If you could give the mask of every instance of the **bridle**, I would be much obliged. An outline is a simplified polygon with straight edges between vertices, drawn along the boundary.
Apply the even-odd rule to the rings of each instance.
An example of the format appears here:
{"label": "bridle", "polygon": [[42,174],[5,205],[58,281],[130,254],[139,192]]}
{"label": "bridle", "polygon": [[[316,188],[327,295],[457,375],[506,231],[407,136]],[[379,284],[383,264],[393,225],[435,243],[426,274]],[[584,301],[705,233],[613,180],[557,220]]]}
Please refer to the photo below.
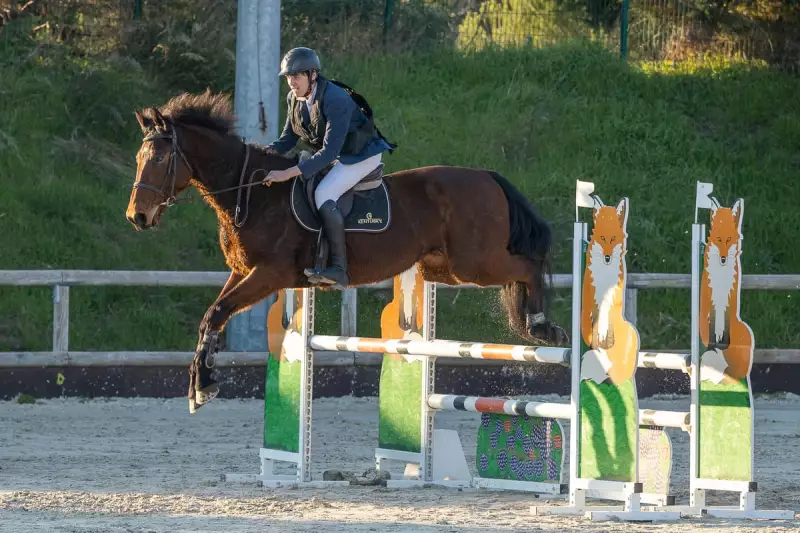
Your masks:
{"label": "bridle", "polygon": [[[133,183],[133,189],[143,189],[157,193],[165,199],[158,206],[171,207],[179,202],[175,194],[175,184],[177,173],[177,161],[176,154],[180,156],[192,176],[196,173],[180,147],[177,128],[170,122],[171,129],[164,131],[157,128],[143,138],[143,143],[158,139],[170,139],[172,146],[169,156],[169,161],[161,189],[137,180]],[[233,190],[238,190],[236,210],[234,216],[234,224],[238,227],[243,226],[248,216],[249,200],[252,186],[261,184],[261,181],[253,182],[253,177],[259,172],[268,172],[263,169],[256,169],[252,172],[248,184],[243,184],[250,157],[250,145],[245,142],[245,158],[240,175],[239,185],[209,192],[201,195],[203,197],[215,195]],[[239,219],[241,211],[241,193],[244,188],[248,189],[245,201],[244,212],[244,218]],[[168,195],[165,189],[170,181],[170,192]],[[187,198],[179,201],[187,201]]]}
{"label": "bridle", "polygon": [[[142,182],[138,180],[134,182],[133,189],[142,189],[151,191],[160,195],[165,198],[158,206],[163,206],[170,207],[176,204],[178,200],[175,194],[175,184],[177,173],[177,160],[176,155],[180,155],[190,174],[194,174],[193,168],[179,146],[177,129],[173,126],[167,131],[163,131],[157,128],[152,132],[144,137],[142,143],[147,142],[157,139],[167,139],[171,140],[172,147],[169,156],[169,162],[161,188],[157,188],[151,185]],[[171,189],[168,195],[165,189],[169,180]]]}

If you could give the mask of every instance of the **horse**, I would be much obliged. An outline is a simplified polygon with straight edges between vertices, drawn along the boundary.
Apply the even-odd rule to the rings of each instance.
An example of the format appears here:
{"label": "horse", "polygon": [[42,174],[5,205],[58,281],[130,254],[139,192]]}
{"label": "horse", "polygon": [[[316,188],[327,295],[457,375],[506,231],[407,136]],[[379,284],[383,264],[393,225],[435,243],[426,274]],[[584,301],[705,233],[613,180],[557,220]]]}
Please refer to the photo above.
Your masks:
{"label": "horse", "polygon": [[[159,108],[149,107],[134,111],[144,138],[136,156],[137,170],[125,216],[138,232],[158,225],[166,209],[182,201],[177,197],[192,185],[217,215],[219,244],[231,274],[200,322],[195,356],[189,368],[189,401],[191,414],[217,396],[220,387],[212,375],[219,338],[229,318],[283,289],[315,287],[305,271],[319,260],[324,243],[309,200],[308,181],[298,178],[266,187],[261,184],[268,171],[287,169],[298,163],[297,154],[280,154],[269,147],[247,142],[237,134],[229,94],[207,91],[197,94],[181,93]],[[565,345],[569,342],[565,330],[550,320],[549,307],[552,279],[552,232],[550,226],[518,188],[496,171],[464,167],[436,165],[371,176],[372,184],[359,183],[340,199],[347,222],[346,244],[351,287],[387,280],[417,264],[426,281],[450,285],[498,286],[511,331],[535,345]]]}

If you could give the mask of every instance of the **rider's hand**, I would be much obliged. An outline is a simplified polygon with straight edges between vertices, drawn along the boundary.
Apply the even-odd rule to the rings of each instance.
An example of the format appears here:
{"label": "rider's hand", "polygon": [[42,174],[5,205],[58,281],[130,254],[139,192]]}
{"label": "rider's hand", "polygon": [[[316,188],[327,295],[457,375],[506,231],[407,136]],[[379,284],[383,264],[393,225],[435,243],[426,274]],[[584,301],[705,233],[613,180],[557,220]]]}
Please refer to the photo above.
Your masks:
{"label": "rider's hand", "polygon": [[269,186],[273,183],[277,183],[286,181],[292,178],[301,174],[301,173],[297,166],[284,170],[274,170],[269,172],[266,178],[262,182],[265,186]]}

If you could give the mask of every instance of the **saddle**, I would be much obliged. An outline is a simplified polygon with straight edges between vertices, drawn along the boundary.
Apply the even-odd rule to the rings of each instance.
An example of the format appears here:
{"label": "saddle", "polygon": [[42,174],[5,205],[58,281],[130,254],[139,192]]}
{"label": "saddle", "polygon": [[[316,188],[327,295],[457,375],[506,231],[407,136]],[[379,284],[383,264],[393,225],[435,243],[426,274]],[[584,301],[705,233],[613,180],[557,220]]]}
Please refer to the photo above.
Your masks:
{"label": "saddle", "polygon": [[[390,198],[388,189],[383,179],[383,169],[385,165],[381,164],[340,197],[337,202],[344,218],[344,232],[381,233],[389,227],[391,220]],[[322,225],[315,202],[315,191],[320,183],[331,169],[332,165],[307,178],[301,176],[293,180],[290,203],[293,216],[301,227],[308,231],[318,233],[314,268],[321,269],[327,264],[328,250],[327,240],[323,238]]]}

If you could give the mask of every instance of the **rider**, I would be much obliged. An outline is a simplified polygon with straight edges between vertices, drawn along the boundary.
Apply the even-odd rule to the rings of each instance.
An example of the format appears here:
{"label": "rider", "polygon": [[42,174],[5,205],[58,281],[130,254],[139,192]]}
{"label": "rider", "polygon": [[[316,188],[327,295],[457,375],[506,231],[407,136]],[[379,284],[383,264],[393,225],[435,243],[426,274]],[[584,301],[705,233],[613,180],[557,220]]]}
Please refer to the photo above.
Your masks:
{"label": "rider", "polygon": [[349,283],[345,242],[344,221],[337,202],[340,197],[381,164],[382,152],[395,148],[382,137],[371,118],[366,116],[346,91],[320,74],[321,66],[317,55],[311,48],[299,47],[288,51],[282,61],[280,75],[286,77],[290,90],[287,96],[288,111],[284,128],[279,138],[268,146],[282,153],[288,152],[301,140],[316,153],[287,170],[270,172],[263,184],[286,181],[300,175],[309,178],[332,163],[332,167],[315,190],[315,203],[321,218],[324,234],[331,247],[331,265],[320,272],[305,271],[309,277],[317,277],[321,282],[346,287]]}

